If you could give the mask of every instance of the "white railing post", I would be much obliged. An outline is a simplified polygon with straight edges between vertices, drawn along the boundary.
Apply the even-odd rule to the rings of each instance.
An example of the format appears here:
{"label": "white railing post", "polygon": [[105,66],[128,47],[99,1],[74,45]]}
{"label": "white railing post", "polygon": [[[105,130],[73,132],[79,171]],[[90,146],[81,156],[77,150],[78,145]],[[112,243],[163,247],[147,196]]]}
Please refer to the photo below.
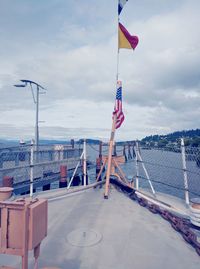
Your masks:
{"label": "white railing post", "polygon": [[183,171],[184,181],[185,197],[185,201],[188,206],[189,204],[189,199],[188,184],[187,170],[186,165],[186,160],[184,140],[185,139],[181,138],[181,151],[182,159]]}
{"label": "white railing post", "polygon": [[138,146],[138,142],[137,140],[135,147],[134,148],[136,158],[135,156],[136,173],[136,190],[139,190],[139,168],[138,157],[138,153],[139,149]]}
{"label": "white railing post", "polygon": [[68,185],[67,188],[68,190],[70,188],[72,183],[77,170],[83,157],[84,153],[83,151],[78,162],[72,176]]}
{"label": "white railing post", "polygon": [[31,141],[30,156],[30,196],[32,199],[33,195],[33,175],[34,159],[34,148],[35,144],[34,140]]}
{"label": "white railing post", "polygon": [[155,197],[155,191],[151,181],[148,173],[143,161],[139,151],[139,147],[137,152],[138,154],[138,159],[141,163],[147,179],[151,188],[153,194]]}
{"label": "white railing post", "polygon": [[86,139],[84,139],[83,150],[84,154],[83,155],[83,169],[84,183],[83,185],[86,186],[87,182],[86,183],[87,177],[87,165],[86,161],[87,163],[86,154]]}

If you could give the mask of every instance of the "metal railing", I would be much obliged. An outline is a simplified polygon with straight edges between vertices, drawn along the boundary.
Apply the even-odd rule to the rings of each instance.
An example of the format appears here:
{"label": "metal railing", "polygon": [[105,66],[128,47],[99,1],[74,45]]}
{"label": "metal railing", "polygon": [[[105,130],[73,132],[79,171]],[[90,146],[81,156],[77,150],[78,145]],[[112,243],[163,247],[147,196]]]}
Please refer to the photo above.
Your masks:
{"label": "metal railing", "polygon": [[5,176],[13,178],[14,185],[22,184],[31,180],[44,180],[49,176],[57,178],[61,165],[66,165],[68,170],[73,169],[80,157],[82,150],[77,144],[75,148],[71,148],[73,146],[63,144],[65,145],[39,145],[36,151],[35,145],[30,145],[14,147],[4,148],[0,148],[0,183],[2,186],[3,179]]}
{"label": "metal railing", "polygon": [[[136,189],[142,188],[151,192],[155,195],[159,192],[175,196],[185,200],[186,204],[188,204],[190,199],[194,197],[200,197],[200,148],[196,147],[189,147],[184,145],[184,139],[181,146],[181,140],[168,146],[162,147],[143,145],[138,142],[132,143],[130,149],[126,144],[128,143],[120,144],[117,148],[117,155],[124,155],[126,160],[121,166],[128,179],[134,181],[134,185]],[[94,146],[90,146],[90,151],[93,150],[93,154],[89,154],[98,157],[98,153],[99,145]],[[104,146],[103,154],[107,154],[108,148]]]}
{"label": "metal railing", "polygon": [[[139,146],[135,147],[136,156],[135,161],[135,168],[134,170],[136,182],[136,188],[148,188],[153,186],[156,192],[162,192],[179,197],[185,200],[186,204],[189,204],[189,199],[195,197],[200,196],[200,148],[189,147],[185,147],[183,138],[180,144],[172,146],[160,148],[156,147]],[[147,172],[148,170],[148,176],[145,171],[144,166]]]}
{"label": "metal railing", "polygon": [[[126,162],[121,166],[127,177],[134,180],[136,189],[142,188],[149,189],[155,194],[160,192],[176,196],[186,200],[187,205],[191,198],[200,196],[200,148],[184,146],[184,142],[182,139],[182,147],[180,143],[169,146],[160,148],[140,145],[138,142],[125,150],[123,145],[118,146],[116,151],[117,155],[125,155]],[[8,176],[13,177],[14,185],[20,185],[26,182],[30,182],[31,177],[35,181],[45,180],[49,182],[52,177],[55,181],[59,179],[59,171],[61,165],[66,165],[68,170],[72,170],[71,174],[73,177],[73,170],[80,161],[83,150],[78,144],[73,148],[69,145],[40,145],[37,151],[33,145],[25,145],[27,146],[12,147],[0,149],[0,184],[4,176]],[[99,151],[99,146],[87,144],[89,161],[95,164]],[[96,170],[94,166],[89,172],[90,182],[94,182]],[[108,149],[105,147],[102,153],[106,154]]]}

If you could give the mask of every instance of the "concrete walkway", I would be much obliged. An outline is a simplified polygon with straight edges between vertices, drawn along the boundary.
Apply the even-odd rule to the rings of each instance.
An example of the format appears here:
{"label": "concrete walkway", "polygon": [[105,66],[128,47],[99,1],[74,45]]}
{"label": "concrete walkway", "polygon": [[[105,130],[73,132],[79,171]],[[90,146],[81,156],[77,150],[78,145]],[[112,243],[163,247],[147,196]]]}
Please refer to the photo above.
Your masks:
{"label": "concrete walkway", "polygon": [[[200,258],[192,247],[184,242],[180,234],[174,231],[169,223],[164,220],[158,215],[153,214],[130,199],[126,197],[123,193],[118,192],[113,186],[108,200],[103,199],[103,189],[89,189],[83,192],[68,196],[61,199],[57,198],[49,202],[49,225],[47,238],[42,242],[41,251],[41,255],[39,261],[39,268],[46,267],[58,267],[64,269],[139,269],[162,269],[166,268],[187,269],[200,269]],[[0,264],[9,265],[20,269],[19,260],[14,257],[9,258],[0,255]],[[33,268],[33,260],[30,259],[30,268]]]}

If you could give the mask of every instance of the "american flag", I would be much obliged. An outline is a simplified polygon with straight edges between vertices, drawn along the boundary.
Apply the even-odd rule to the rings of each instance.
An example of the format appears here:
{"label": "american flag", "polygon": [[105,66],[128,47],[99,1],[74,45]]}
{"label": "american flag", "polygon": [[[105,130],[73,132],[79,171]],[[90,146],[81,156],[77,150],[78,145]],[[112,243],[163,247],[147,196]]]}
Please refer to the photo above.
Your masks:
{"label": "american flag", "polygon": [[120,127],[124,120],[124,115],[122,109],[122,83],[121,81],[117,81],[117,87],[116,98],[115,105],[114,109],[113,116],[116,116],[115,128],[118,129]]}

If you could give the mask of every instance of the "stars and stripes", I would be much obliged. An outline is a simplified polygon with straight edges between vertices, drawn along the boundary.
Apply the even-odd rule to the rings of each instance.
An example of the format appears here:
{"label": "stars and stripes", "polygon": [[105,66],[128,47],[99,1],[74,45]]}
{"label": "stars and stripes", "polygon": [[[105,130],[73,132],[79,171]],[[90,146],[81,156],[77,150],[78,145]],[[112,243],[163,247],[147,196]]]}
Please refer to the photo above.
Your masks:
{"label": "stars and stripes", "polygon": [[114,115],[116,120],[115,123],[115,128],[118,129],[120,127],[124,120],[124,115],[122,109],[122,83],[121,81],[117,81],[117,88],[116,97],[115,106],[113,114],[113,117]]}
{"label": "stars and stripes", "polygon": [[118,14],[119,16],[124,6],[128,0],[119,0],[118,3]]}

